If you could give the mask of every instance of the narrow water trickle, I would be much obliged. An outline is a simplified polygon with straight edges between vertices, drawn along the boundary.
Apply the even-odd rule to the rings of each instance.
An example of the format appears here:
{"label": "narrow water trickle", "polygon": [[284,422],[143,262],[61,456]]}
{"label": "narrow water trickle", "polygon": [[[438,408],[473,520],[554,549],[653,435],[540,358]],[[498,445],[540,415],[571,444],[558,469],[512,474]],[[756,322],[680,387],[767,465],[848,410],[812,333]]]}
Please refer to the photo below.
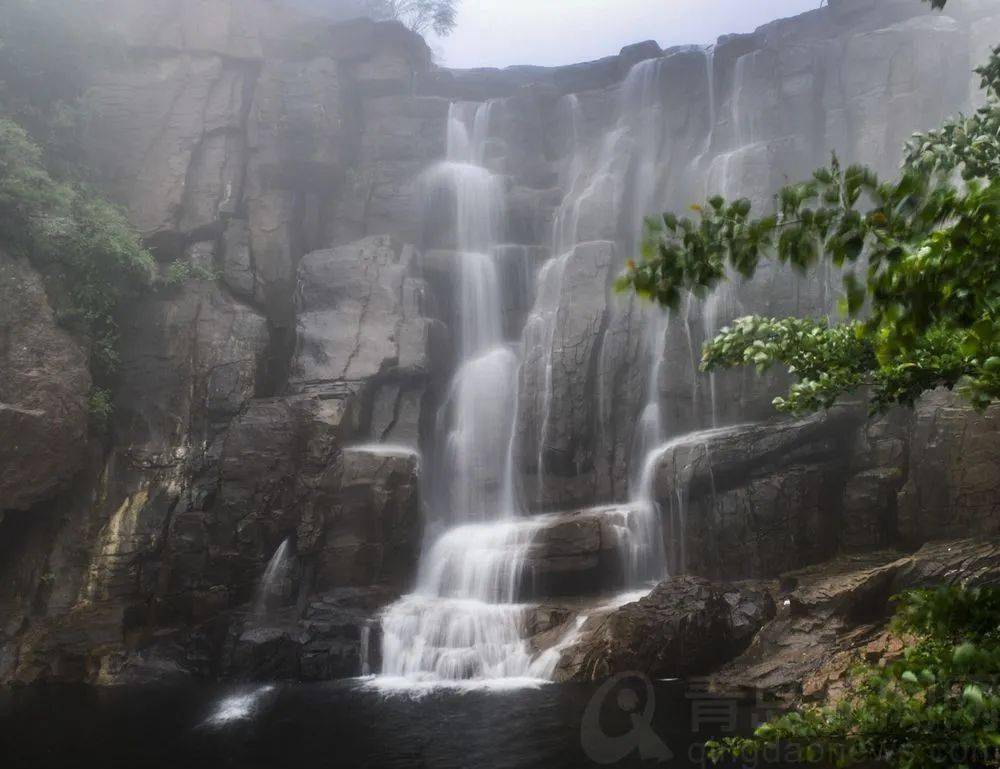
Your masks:
{"label": "narrow water trickle", "polygon": [[259,584],[254,606],[254,619],[259,622],[271,616],[289,592],[292,573],[293,561],[292,551],[290,538],[286,538],[275,551],[266,567]]}

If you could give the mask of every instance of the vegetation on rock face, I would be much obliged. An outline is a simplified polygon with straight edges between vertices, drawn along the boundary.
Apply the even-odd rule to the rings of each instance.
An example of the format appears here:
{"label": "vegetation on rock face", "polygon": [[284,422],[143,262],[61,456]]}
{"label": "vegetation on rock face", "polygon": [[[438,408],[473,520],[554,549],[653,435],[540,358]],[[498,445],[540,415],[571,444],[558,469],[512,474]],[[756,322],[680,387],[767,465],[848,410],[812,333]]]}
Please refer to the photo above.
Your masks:
{"label": "vegetation on rock face", "polygon": [[[843,323],[816,319],[742,317],[706,345],[701,363],[705,370],[751,364],[761,370],[782,363],[796,380],[787,396],[774,400],[780,411],[805,412],[831,406],[840,395],[869,387],[875,412],[894,404],[911,405],[924,391],[938,387],[958,388],[979,409],[1000,397],[1000,47],[979,71],[988,101],[975,115],[949,121],[940,130],[915,135],[908,145],[899,179],[881,182],[872,170],[861,166],[841,167],[836,158],[808,181],[786,187],[778,193],[775,214],[752,218],[750,201],[715,198],[695,208],[697,219],[669,213],[647,219],[641,262],[631,262],[618,288],[630,288],[666,307],[675,308],[687,292],[704,297],[732,272],[750,280],[763,259],[773,258],[806,272],[825,259],[844,271]],[[943,8],[944,0],[932,0],[932,5]]]}
{"label": "vegetation on rock face", "polygon": [[79,164],[77,103],[101,51],[110,49],[83,4],[52,0],[13,0],[5,4],[0,24],[0,244],[9,253],[29,258],[43,275],[59,321],[89,339],[92,355],[92,373],[98,386],[90,398],[95,417],[103,421],[111,410],[107,391],[101,389],[117,366],[117,309],[120,301],[152,283],[155,263],[122,211],[84,183],[85,171]]}
{"label": "vegetation on rock face", "polygon": [[456,26],[458,0],[365,0],[365,11],[373,18],[381,20],[398,20],[415,32],[424,34],[430,31],[442,36],[450,34]]}
{"label": "vegetation on rock face", "polygon": [[87,334],[91,341],[95,377],[100,380],[110,374],[117,364],[115,311],[120,300],[152,282],[154,260],[120,210],[86,188],[57,181],[42,166],[42,149],[32,142],[22,128],[10,120],[0,118],[0,239],[4,248],[14,254],[28,257],[41,269],[58,301],[54,302],[61,321]]}
{"label": "vegetation on rock face", "polygon": [[780,717],[760,727],[751,738],[732,738],[707,744],[708,754],[714,761],[732,758],[740,761],[783,746],[779,753],[805,761],[844,766],[867,762],[881,762],[896,768],[996,766],[1000,755],[1000,688],[997,684],[1000,667],[1000,590],[993,588],[964,589],[953,587],[909,592],[900,597],[892,628],[896,634],[915,639],[898,660],[857,670],[847,696],[837,704],[803,709]]}

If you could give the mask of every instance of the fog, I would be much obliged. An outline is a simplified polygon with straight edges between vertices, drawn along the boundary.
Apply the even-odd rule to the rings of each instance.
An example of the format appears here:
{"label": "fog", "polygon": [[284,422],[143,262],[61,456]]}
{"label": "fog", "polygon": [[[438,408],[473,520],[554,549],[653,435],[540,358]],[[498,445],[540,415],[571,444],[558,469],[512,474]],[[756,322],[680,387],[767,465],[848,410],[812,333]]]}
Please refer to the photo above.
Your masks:
{"label": "fog", "polygon": [[596,59],[617,52],[624,45],[647,39],[654,39],[665,47],[681,44],[703,44],[713,42],[722,34],[751,31],[766,22],[817,8],[821,0],[462,0],[456,31],[447,38],[429,40],[440,63],[450,67],[501,67],[516,64],[559,65]]}

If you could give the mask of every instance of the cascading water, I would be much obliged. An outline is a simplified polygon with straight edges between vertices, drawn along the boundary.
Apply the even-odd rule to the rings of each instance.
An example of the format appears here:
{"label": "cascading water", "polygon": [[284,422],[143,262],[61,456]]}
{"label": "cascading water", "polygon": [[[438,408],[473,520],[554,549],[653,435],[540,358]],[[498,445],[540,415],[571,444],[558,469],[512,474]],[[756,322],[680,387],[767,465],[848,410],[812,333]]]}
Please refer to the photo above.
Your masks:
{"label": "cascading water", "polygon": [[501,284],[495,260],[504,205],[498,179],[484,166],[493,103],[479,105],[453,104],[448,121],[448,159],[429,173],[428,183],[454,202],[459,285],[458,300],[459,364],[439,419],[441,433],[438,471],[447,472],[445,497],[437,502],[447,509],[435,511],[446,526],[423,555],[415,592],[392,605],[382,617],[383,676],[417,682],[523,677],[528,675],[532,656],[523,637],[524,606],[517,602],[526,551],[540,522],[520,519],[510,464],[517,395],[518,355],[503,339]]}
{"label": "cascading water", "polygon": [[[452,104],[447,125],[447,159],[426,173],[429,200],[446,201],[454,224],[457,284],[454,324],[459,352],[457,368],[439,414],[432,472],[437,480],[428,544],[422,557],[415,590],[391,606],[382,616],[382,681],[432,684],[472,679],[549,678],[561,652],[583,628],[578,618],[559,644],[538,656],[525,641],[527,605],[520,603],[529,554],[540,530],[553,523],[552,516],[523,517],[514,462],[517,435],[533,436],[536,455],[519,458],[519,465],[535,465],[538,508],[546,499],[546,445],[552,431],[553,357],[567,268],[581,242],[602,238],[616,240],[623,252],[636,253],[643,216],[665,204],[669,161],[663,59],[652,59],[634,66],[619,89],[617,116],[603,135],[587,136],[580,99],[570,94],[561,103],[569,149],[558,178],[563,194],[552,224],[552,257],[537,271],[533,306],[526,318],[519,347],[505,342],[502,263],[505,197],[500,178],[489,169],[495,118],[503,103]],[[641,315],[648,365],[645,406],[632,438],[629,505],[608,511],[618,532],[628,600],[667,574],[660,512],[654,498],[654,478],[668,432],[661,410],[661,376],[670,325],[665,314],[650,308]],[[729,296],[710,301],[704,331],[729,313]],[[516,429],[519,396],[536,398],[531,422]],[[705,53],[713,125],[715,113],[713,57]],[[598,383],[600,408],[604,408],[604,383]],[[707,155],[715,141],[709,135],[703,154]]]}

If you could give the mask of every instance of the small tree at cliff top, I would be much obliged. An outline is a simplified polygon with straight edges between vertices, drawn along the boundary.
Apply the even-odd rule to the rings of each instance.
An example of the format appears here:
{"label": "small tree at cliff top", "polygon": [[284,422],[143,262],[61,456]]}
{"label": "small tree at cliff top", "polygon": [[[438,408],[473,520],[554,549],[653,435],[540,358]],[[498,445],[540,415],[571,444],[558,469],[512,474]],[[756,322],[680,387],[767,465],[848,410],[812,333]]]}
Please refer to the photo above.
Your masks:
{"label": "small tree at cliff top", "polygon": [[456,26],[458,0],[365,0],[366,11],[373,18],[381,20],[398,20],[415,32],[424,34],[430,31],[442,36],[450,34]]}
{"label": "small tree at cliff top", "polygon": [[[618,285],[674,309],[687,291],[700,297],[712,291],[731,269],[749,280],[763,259],[773,258],[807,272],[824,259],[845,270],[843,310],[849,320],[837,323],[819,319],[747,317],[739,319],[704,346],[702,369],[754,365],[761,371],[780,363],[796,380],[787,395],[774,400],[778,410],[800,413],[831,406],[839,396],[868,386],[875,412],[894,404],[911,405],[923,392],[938,387],[957,388],[979,409],[1000,398],[1000,47],[979,71],[988,102],[972,116],[951,120],[936,131],[915,135],[907,145],[900,177],[892,182],[881,182],[872,170],[861,166],[842,167],[837,160],[814,173],[812,179],[780,190],[774,214],[754,218],[748,199],[728,201],[718,196],[695,208],[696,219],[668,213],[647,218],[641,261],[631,263]],[[933,7],[942,8],[946,0],[930,0]]]}

